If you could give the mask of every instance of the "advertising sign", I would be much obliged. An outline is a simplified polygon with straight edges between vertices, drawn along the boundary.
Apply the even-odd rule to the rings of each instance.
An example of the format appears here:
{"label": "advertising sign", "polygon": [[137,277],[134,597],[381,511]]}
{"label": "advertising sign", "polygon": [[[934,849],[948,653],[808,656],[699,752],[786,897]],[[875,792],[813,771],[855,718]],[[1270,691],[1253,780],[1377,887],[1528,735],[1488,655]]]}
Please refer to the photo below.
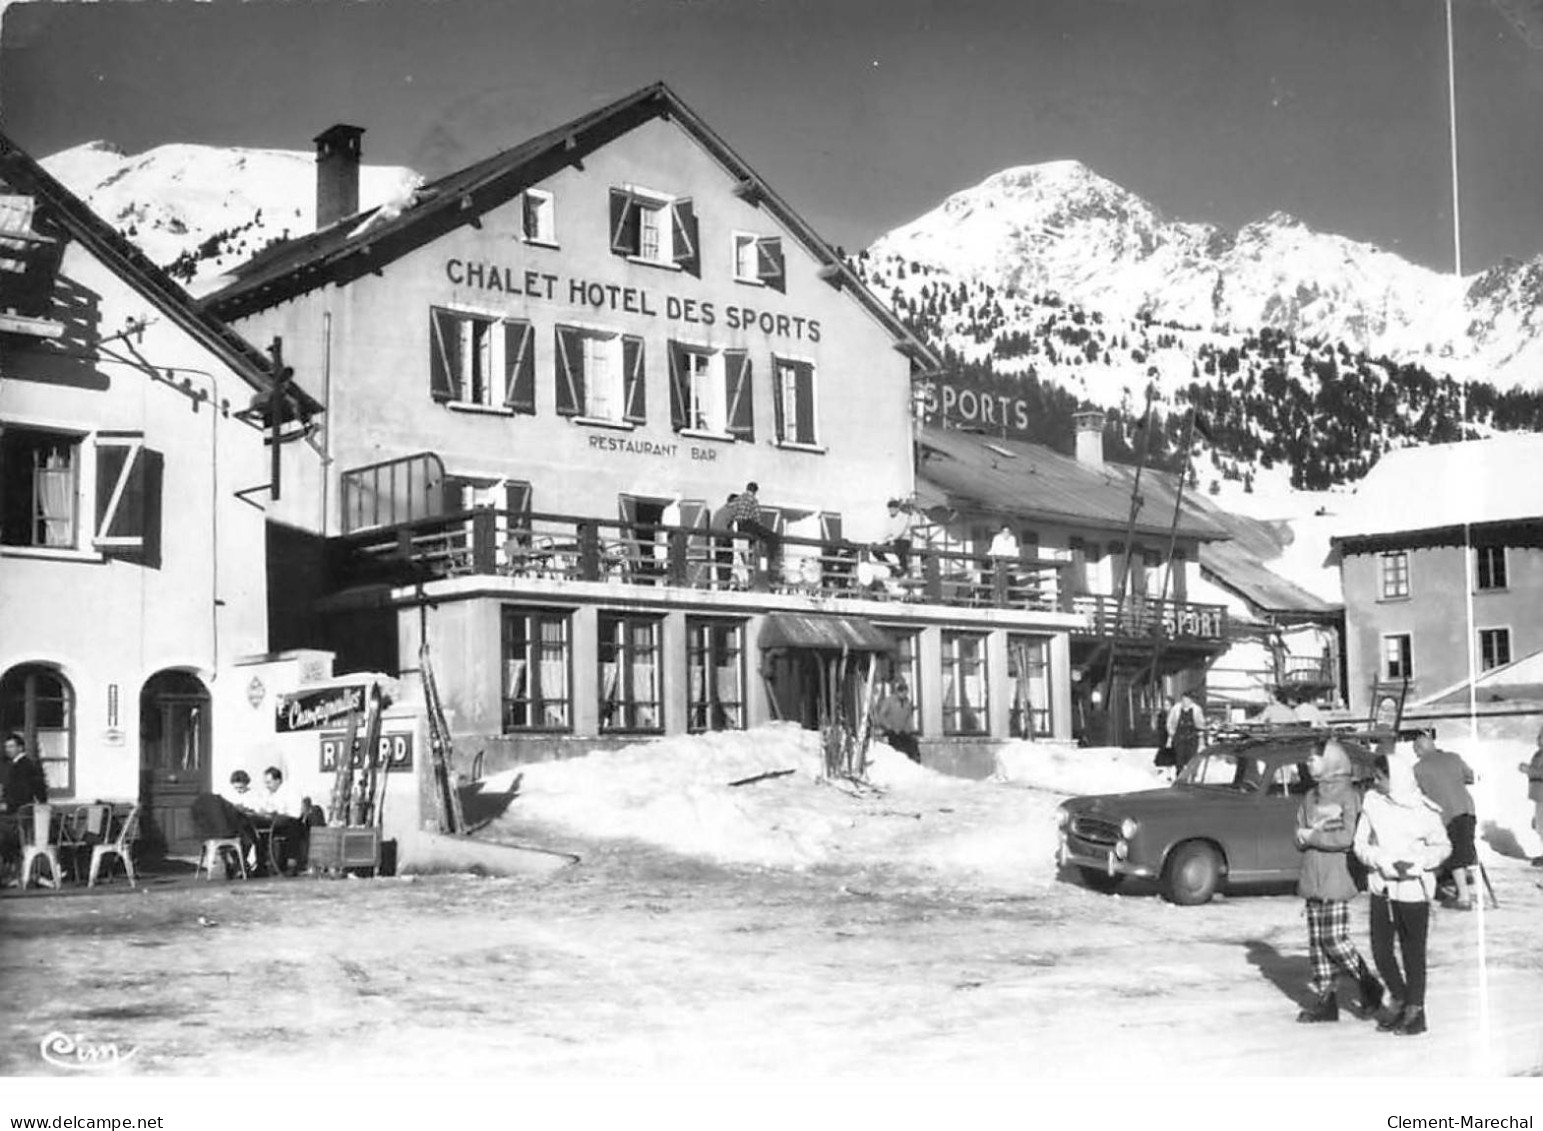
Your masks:
{"label": "advertising sign", "polygon": [[276,709],[276,730],[281,733],[320,729],[326,726],[334,726],[346,719],[351,712],[358,712],[362,717],[366,704],[368,684],[331,687],[291,693],[280,697]]}
{"label": "advertising sign", "polygon": [[[411,732],[381,734],[374,763],[375,768],[385,766],[389,772],[412,770],[413,736]],[[320,735],[319,750],[319,769],[324,773],[336,773],[338,760],[347,739],[346,732],[328,732]],[[360,735],[356,740],[350,769],[358,770],[363,768],[362,752],[358,748],[364,739]]]}

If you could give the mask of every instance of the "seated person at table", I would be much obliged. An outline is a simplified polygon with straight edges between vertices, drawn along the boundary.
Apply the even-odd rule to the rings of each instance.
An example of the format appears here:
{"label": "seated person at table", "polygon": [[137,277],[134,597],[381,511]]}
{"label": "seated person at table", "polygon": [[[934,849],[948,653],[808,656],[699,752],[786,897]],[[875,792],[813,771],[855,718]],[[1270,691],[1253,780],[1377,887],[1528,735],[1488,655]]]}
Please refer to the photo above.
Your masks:
{"label": "seated person at table", "polygon": [[257,833],[251,815],[243,811],[225,797],[214,793],[201,793],[194,797],[190,814],[197,835],[203,840],[235,838],[239,840],[242,853],[251,868],[257,861]]}
{"label": "seated person at table", "polygon": [[264,770],[263,790],[253,791],[255,813],[272,821],[274,857],[288,874],[293,875],[306,865],[309,827],[318,811],[309,804],[309,799],[299,797],[285,784],[283,773],[278,767],[270,766]]}

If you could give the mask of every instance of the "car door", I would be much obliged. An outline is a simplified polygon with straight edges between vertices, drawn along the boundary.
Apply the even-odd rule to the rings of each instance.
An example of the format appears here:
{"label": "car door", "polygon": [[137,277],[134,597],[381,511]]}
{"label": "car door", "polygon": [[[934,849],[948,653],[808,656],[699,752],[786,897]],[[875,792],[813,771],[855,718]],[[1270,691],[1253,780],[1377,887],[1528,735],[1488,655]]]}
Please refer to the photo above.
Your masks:
{"label": "car door", "polygon": [[1259,799],[1260,816],[1256,826],[1255,866],[1261,878],[1294,878],[1301,869],[1301,853],[1295,842],[1296,815],[1303,798],[1312,786],[1305,754],[1292,753],[1280,758],[1268,760],[1266,764],[1265,789]]}

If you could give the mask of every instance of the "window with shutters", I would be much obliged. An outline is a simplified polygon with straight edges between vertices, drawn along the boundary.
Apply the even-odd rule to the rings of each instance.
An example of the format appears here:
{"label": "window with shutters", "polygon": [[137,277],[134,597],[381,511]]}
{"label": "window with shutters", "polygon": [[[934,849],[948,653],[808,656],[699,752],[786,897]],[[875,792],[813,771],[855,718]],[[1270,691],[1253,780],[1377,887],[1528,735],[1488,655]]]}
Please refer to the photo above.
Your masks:
{"label": "window with shutters", "polygon": [[77,435],[9,426],[0,432],[0,543],[8,546],[69,549],[80,548],[78,505],[82,439]]}
{"label": "window with shutters", "polygon": [[555,326],[556,412],[581,422],[627,428],[646,422],[646,377],[644,344],[642,338],[597,328],[569,325]]}
{"label": "window with shutters", "polygon": [[1480,590],[1506,589],[1508,584],[1506,549],[1504,545],[1486,545],[1475,548],[1475,565],[1476,587]]}
{"label": "window with shutters", "polygon": [[733,247],[734,276],[737,281],[768,287],[785,292],[785,270],[781,238],[736,231],[732,233]]}
{"label": "window with shutters", "polygon": [[748,353],[741,350],[721,350],[672,340],[669,349],[672,427],[675,431],[702,438],[749,440],[754,438],[752,367]]}
{"label": "window with shutters", "polygon": [[0,429],[0,546],[69,551],[95,550],[104,556],[156,568],[160,566],[161,501],[164,461],[162,453],[146,447],[142,433],[101,432],[92,437],[7,425]]}
{"label": "window with shutters", "polygon": [[525,242],[557,247],[555,227],[555,199],[552,193],[544,190],[528,189],[521,195],[521,235]]}
{"label": "window with shutters", "polygon": [[815,403],[815,368],[812,362],[784,357],[773,357],[777,439],[779,444],[814,448],[818,445]]}
{"label": "window with shutters", "polygon": [[699,273],[698,226],[691,198],[674,196],[635,186],[612,188],[610,195],[611,251],[635,261]]}
{"label": "window with shutters", "polygon": [[533,414],[535,410],[533,329],[529,321],[500,318],[438,308],[431,309],[431,394],[434,400],[454,408]]}

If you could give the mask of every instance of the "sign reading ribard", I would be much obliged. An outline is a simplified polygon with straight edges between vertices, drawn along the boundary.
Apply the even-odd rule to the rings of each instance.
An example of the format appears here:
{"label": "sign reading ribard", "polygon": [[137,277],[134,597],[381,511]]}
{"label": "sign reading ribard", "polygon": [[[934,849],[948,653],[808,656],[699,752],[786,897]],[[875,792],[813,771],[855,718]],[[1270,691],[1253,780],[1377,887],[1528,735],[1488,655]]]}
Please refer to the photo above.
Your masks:
{"label": "sign reading ribard", "polygon": [[[413,736],[410,732],[381,734],[373,767],[386,767],[389,772],[411,770],[413,762]],[[324,733],[319,736],[320,770],[324,773],[336,773],[339,757],[344,747],[347,736],[344,732]],[[362,736],[355,739],[355,748],[351,761],[351,769],[358,770],[363,768],[362,752],[359,748],[363,741]]]}
{"label": "sign reading ribard", "polygon": [[367,685],[361,684],[325,688],[291,693],[280,697],[277,707],[276,730],[281,733],[311,730],[337,725],[352,712],[363,714],[366,705]]}

